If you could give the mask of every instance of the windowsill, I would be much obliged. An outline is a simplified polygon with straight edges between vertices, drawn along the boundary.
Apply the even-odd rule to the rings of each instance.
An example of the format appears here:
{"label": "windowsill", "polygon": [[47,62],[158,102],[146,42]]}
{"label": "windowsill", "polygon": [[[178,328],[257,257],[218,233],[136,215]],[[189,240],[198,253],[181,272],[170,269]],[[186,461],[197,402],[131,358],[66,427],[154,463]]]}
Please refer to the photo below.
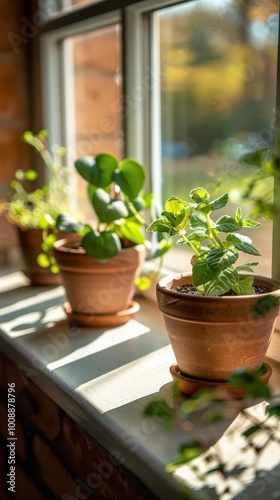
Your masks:
{"label": "windowsill", "polygon": [[[165,473],[165,467],[176,455],[179,444],[186,441],[188,434],[179,427],[170,432],[143,417],[143,411],[148,402],[157,397],[164,397],[171,393],[171,377],[168,369],[174,359],[162,318],[154,302],[142,297],[136,297],[142,307],[136,317],[124,326],[108,329],[81,328],[67,323],[62,305],[65,300],[63,288],[31,287],[20,272],[3,275],[0,279],[1,301],[1,325],[0,338],[2,350],[18,367],[22,375],[30,378],[91,436],[110,452],[115,452],[125,466],[133,472],[161,499],[180,498],[181,482],[185,482],[189,472],[183,467],[176,473],[177,479]],[[270,358],[269,362],[273,368],[271,383],[272,390],[280,393],[280,364]],[[275,469],[275,452],[270,455],[272,465]],[[222,488],[224,479],[219,478],[218,487]],[[213,488],[211,481],[203,487]],[[278,451],[277,468],[280,460],[280,455]],[[270,488],[275,488],[276,478]],[[229,463],[232,457],[227,453]],[[231,454],[236,456],[230,447]]]}

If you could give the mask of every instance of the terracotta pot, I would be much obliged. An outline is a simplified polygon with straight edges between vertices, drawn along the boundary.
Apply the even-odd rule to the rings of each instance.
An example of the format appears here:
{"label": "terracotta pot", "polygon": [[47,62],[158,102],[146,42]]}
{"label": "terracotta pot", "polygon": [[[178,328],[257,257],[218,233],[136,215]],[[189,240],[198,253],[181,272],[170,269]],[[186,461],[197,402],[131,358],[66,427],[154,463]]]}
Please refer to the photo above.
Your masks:
{"label": "terracotta pot", "polygon": [[73,244],[77,243],[77,238],[60,240],[55,243],[55,257],[60,268],[63,282],[70,305],[75,313],[98,315],[109,315],[126,309],[129,305],[135,290],[134,280],[139,274],[145,255],[145,246],[139,245],[124,249],[116,256],[105,262],[98,261],[87,255],[82,248],[72,248]]}
{"label": "terracotta pot", "polygon": [[37,260],[37,256],[42,252],[41,248],[42,238],[42,231],[39,229],[22,229],[17,227],[23,259],[23,272],[31,281],[31,285],[61,285],[61,277],[57,274],[52,274],[49,268],[43,268],[38,265]]}
{"label": "terracotta pot", "polygon": [[255,276],[255,284],[266,286],[270,291],[264,294],[240,296],[208,297],[188,294],[171,290],[173,286],[191,283],[191,275],[187,273],[167,277],[160,280],[157,286],[157,295],[158,305],[163,314],[168,334],[180,372],[194,378],[218,381],[225,381],[232,372],[240,367],[247,369],[257,369],[261,367],[271,338],[279,311],[280,282],[266,277]]}

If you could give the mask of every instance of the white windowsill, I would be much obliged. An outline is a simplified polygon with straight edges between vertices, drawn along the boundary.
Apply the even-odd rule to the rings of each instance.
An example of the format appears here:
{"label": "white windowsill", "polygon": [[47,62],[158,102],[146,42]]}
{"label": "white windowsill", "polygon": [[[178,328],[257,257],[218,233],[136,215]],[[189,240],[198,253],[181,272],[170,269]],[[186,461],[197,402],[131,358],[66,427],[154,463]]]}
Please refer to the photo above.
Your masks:
{"label": "white windowsill", "polygon": [[[164,472],[165,465],[175,457],[179,444],[186,441],[187,434],[180,427],[170,432],[143,417],[143,410],[149,401],[171,394],[171,377],[168,369],[174,359],[162,318],[155,303],[143,297],[136,297],[142,306],[135,318],[125,325],[109,329],[96,329],[76,327],[68,324],[62,305],[65,300],[63,288],[31,287],[21,273],[17,272],[0,277],[1,305],[0,313],[1,319],[0,344],[3,352],[50,397],[96,440],[110,452],[116,452],[123,461],[123,465],[133,472],[161,499],[180,498],[180,482],[184,482],[189,473],[184,466],[176,474],[178,481]],[[280,391],[280,365],[276,361],[268,360],[274,370],[270,383],[274,391]],[[280,488],[280,479],[275,480],[271,485],[267,482],[267,488]],[[270,453],[271,467],[276,465],[275,453]],[[232,454],[232,444],[226,459],[230,462]],[[213,486],[209,481],[207,487],[210,493]],[[278,449],[277,460],[277,467],[280,462],[280,454]],[[221,489],[223,480],[218,482]]]}

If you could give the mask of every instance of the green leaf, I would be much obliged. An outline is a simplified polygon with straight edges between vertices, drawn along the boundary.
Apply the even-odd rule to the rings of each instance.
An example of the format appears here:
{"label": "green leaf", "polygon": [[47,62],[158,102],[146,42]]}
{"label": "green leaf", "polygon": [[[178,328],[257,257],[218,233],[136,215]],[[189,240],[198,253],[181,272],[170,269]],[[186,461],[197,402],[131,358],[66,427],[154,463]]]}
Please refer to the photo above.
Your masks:
{"label": "green leaf", "polygon": [[201,187],[197,187],[190,192],[190,196],[196,203],[200,203],[200,202],[209,200],[210,196],[207,190]]}
{"label": "green leaf", "polygon": [[143,276],[141,277],[136,278],[135,283],[135,284],[140,291],[144,291],[148,290],[151,286],[151,280],[148,278]]}
{"label": "green leaf", "polygon": [[202,449],[200,443],[190,439],[190,440],[180,446],[180,451],[176,459],[168,464],[166,467],[166,472],[170,473],[174,471],[179,466],[186,463],[191,460],[198,456],[202,451]]}
{"label": "green leaf", "polygon": [[209,265],[206,260],[202,259],[200,260],[199,260],[194,264],[192,272],[193,284],[196,288],[214,279],[215,275],[215,274],[211,269]]}
{"label": "green leaf", "polygon": [[162,256],[170,250],[172,246],[172,244],[171,240],[165,238],[160,240],[156,243],[153,242],[151,248],[149,255],[151,259],[154,259]]}
{"label": "green leaf", "polygon": [[211,202],[210,201],[210,206],[213,211],[216,210],[220,209],[227,205],[229,198],[228,194],[226,192],[225,194]]}
{"label": "green leaf", "polygon": [[269,398],[271,394],[268,386],[261,380],[260,381],[261,370],[247,370],[242,367],[233,372],[228,379],[231,386],[243,389],[246,397],[258,397]]}
{"label": "green leaf", "polygon": [[136,161],[132,159],[125,159],[119,163],[118,169],[113,174],[113,178],[125,195],[131,200],[136,199],[142,189],[144,185],[145,179],[145,172],[144,168],[141,164]]}
{"label": "green leaf", "polygon": [[257,228],[260,227],[261,224],[258,222],[254,221],[250,219],[247,219],[243,220],[243,227],[253,228]]}
{"label": "green leaf", "polygon": [[232,286],[233,291],[239,295],[251,295],[255,294],[253,286],[254,278],[253,276],[247,276],[234,283]]}
{"label": "green leaf", "polygon": [[253,263],[249,263],[241,265],[236,267],[236,269],[238,272],[241,271],[254,272],[254,271],[251,266],[256,266],[260,263],[256,262],[251,262]]}
{"label": "green leaf", "polygon": [[133,221],[127,220],[126,222],[119,227],[119,235],[123,238],[127,239],[132,242],[136,244],[144,244],[145,242],[145,238],[142,231],[140,226],[136,223]]}
{"label": "green leaf", "polygon": [[51,273],[54,274],[58,274],[60,271],[60,269],[58,265],[56,264],[52,264],[50,268]]}
{"label": "green leaf", "polygon": [[114,233],[108,231],[103,233],[99,233],[94,231],[91,231],[86,234],[82,240],[82,246],[85,250],[88,255],[96,259],[104,261],[110,259],[116,255],[121,251],[121,244],[118,236]]}
{"label": "green leaf", "polygon": [[247,438],[251,436],[257,432],[262,429],[262,426],[258,424],[250,426],[248,429],[247,429],[242,432],[242,435]]}
{"label": "green leaf", "polygon": [[109,194],[105,190],[98,188],[95,192],[92,199],[92,204],[100,222],[109,223],[119,219],[128,217],[129,213],[125,204],[122,200],[117,200],[111,199]]}
{"label": "green leaf", "polygon": [[226,269],[217,276],[215,278],[204,285],[204,294],[208,296],[219,296],[223,295],[232,289],[232,288],[238,279],[238,274],[235,269]]}
{"label": "green leaf", "polygon": [[182,212],[182,211],[188,204],[177,197],[176,196],[172,196],[166,201],[165,206],[165,211],[170,213],[176,216],[178,214]]}
{"label": "green leaf", "polygon": [[242,212],[240,207],[238,207],[236,211],[236,215],[235,218],[238,224],[241,224],[239,225],[243,226],[243,217]]}
{"label": "green leaf", "polygon": [[35,170],[31,169],[29,169],[24,172],[25,179],[26,179],[30,181],[34,181],[38,178],[38,174]]}
{"label": "green leaf", "polygon": [[190,220],[190,229],[194,231],[196,233],[193,233],[199,237],[206,237],[206,233],[208,229],[208,225],[205,216],[202,214],[193,212],[193,213]]}
{"label": "green leaf", "polygon": [[56,224],[56,228],[60,230],[61,231],[71,233],[77,233],[77,232],[82,230],[83,226],[84,225],[79,222],[72,216],[68,214],[62,213],[57,217]]}
{"label": "green leaf", "polygon": [[118,162],[116,158],[112,155],[108,154],[100,154],[95,157],[91,156],[85,156],[75,161],[75,166],[78,173],[88,182],[96,186],[103,188],[107,187],[112,181],[113,172],[118,168]]}
{"label": "green leaf", "polygon": [[165,232],[169,233],[170,230],[172,226],[171,225],[169,221],[165,218],[161,218],[159,219],[158,219],[153,222],[148,226],[147,231],[154,232]]}
{"label": "green leaf", "polygon": [[37,262],[40,267],[45,268],[49,268],[51,264],[50,258],[44,253],[40,253],[37,257]]}
{"label": "green leaf", "polygon": [[145,411],[144,410],[145,415],[155,417],[156,419],[163,420],[168,419],[174,415],[175,414],[175,410],[163,399],[159,400],[157,400],[153,401],[146,406]]}
{"label": "green leaf", "polygon": [[[42,249],[45,251],[48,251],[52,249],[54,244],[57,239],[56,235],[54,233],[50,233],[52,234],[49,234],[45,237],[42,245]],[[43,246],[44,244],[44,248]]]}
{"label": "green leaf", "polygon": [[215,229],[221,232],[223,232],[230,233],[230,232],[238,230],[242,228],[242,225],[236,221],[236,219],[230,216],[225,215],[219,218],[215,225]]}
{"label": "green leaf", "polygon": [[55,220],[48,214],[44,214],[46,215],[42,215],[39,220],[38,225],[40,229],[45,230],[51,229],[55,227]]}
{"label": "green leaf", "polygon": [[260,166],[262,166],[265,160],[268,158],[269,154],[269,149],[267,148],[263,148],[260,150],[245,154],[246,155],[241,156],[240,161],[249,165]]}
{"label": "green leaf", "polygon": [[251,255],[255,255],[259,256],[261,255],[259,251],[252,245],[245,240],[244,239],[244,235],[242,238],[239,236],[232,234],[234,235],[228,235],[226,239],[228,242],[232,243],[237,250],[242,251]]}
{"label": "green leaf", "polygon": [[268,405],[266,408],[266,412],[271,416],[275,416],[280,417],[280,404],[276,405]]}
{"label": "green leaf", "polygon": [[230,250],[224,249],[214,249],[209,251],[205,258],[212,272],[216,273],[220,271],[229,267],[237,261],[238,257],[238,253],[234,249]]}

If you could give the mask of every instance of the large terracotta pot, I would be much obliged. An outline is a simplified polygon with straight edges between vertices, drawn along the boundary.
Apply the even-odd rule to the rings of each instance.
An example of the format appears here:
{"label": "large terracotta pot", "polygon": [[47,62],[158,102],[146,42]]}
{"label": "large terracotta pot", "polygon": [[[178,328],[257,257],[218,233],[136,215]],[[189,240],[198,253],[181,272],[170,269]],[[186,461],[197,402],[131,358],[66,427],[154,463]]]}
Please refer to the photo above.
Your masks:
{"label": "large terracotta pot", "polygon": [[67,240],[60,240],[55,243],[55,257],[60,268],[63,282],[69,302],[73,312],[82,314],[93,315],[110,315],[126,309],[129,305],[135,290],[134,280],[139,275],[145,256],[145,246],[139,245],[124,249],[116,256],[105,262],[98,261],[87,255],[81,247],[73,248],[78,245],[77,239],[73,239]]}
{"label": "large terracotta pot", "polygon": [[267,287],[269,292],[262,294],[239,296],[209,297],[188,294],[171,290],[175,286],[191,283],[191,274],[180,274],[173,276],[169,276],[160,280],[157,286],[157,295],[158,305],[163,314],[167,330],[179,369],[181,373],[194,378],[215,381],[225,381],[232,372],[240,367],[247,369],[259,369],[263,362],[274,328],[279,311],[280,283],[270,278],[255,276],[255,284]]}
{"label": "large terracotta pot", "polygon": [[27,229],[17,227],[23,259],[23,272],[31,281],[31,285],[61,285],[61,277],[57,274],[52,274],[49,268],[43,268],[38,265],[37,260],[37,256],[42,252],[41,248],[42,238],[42,230],[33,228]]}

